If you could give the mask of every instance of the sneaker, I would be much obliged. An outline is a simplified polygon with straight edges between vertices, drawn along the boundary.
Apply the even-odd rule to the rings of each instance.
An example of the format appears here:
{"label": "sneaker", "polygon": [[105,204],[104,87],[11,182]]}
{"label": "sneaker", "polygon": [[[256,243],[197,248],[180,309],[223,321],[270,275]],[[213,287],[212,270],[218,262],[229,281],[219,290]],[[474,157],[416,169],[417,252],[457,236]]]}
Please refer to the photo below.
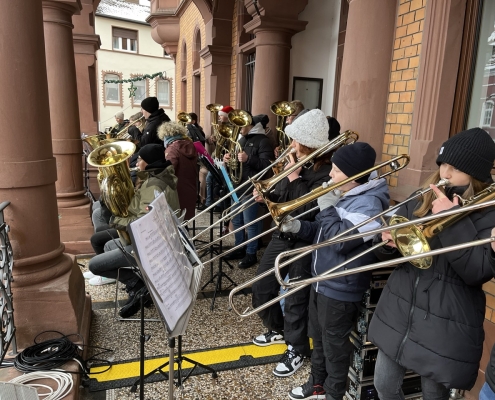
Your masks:
{"label": "sneaker", "polygon": [[253,339],[254,344],[262,347],[271,345],[276,344],[285,344],[284,337],[282,334],[272,331],[270,331],[261,335],[260,335]]}
{"label": "sneaker", "polygon": [[251,267],[258,263],[256,254],[251,254],[247,253],[245,257],[240,261],[238,267],[241,269],[246,269]]}
{"label": "sneaker", "polygon": [[309,381],[301,386],[295,388],[289,392],[289,398],[294,400],[305,399],[316,399],[325,400],[326,394],[325,396],[325,391],[322,384],[313,384],[313,375],[310,375]]}
{"label": "sneaker", "polygon": [[90,279],[95,277],[97,275],[94,275],[91,271],[87,271],[83,273],[84,280],[85,279]]}
{"label": "sneaker", "polygon": [[301,355],[290,345],[282,357],[279,363],[273,371],[273,374],[279,377],[287,377],[293,375],[303,364],[304,359],[302,355]]}
{"label": "sneaker", "polygon": [[116,282],[116,279],[108,278],[100,276],[94,276],[93,278],[89,279],[88,283],[93,286],[99,286],[108,284],[112,284]]}
{"label": "sneaker", "polygon": [[146,287],[143,287],[136,292],[132,292],[129,294],[129,298],[125,305],[119,310],[119,315],[123,318],[128,318],[134,316],[140,309],[140,299],[142,294],[143,296],[144,304],[145,308],[152,304],[152,300],[150,295]]}

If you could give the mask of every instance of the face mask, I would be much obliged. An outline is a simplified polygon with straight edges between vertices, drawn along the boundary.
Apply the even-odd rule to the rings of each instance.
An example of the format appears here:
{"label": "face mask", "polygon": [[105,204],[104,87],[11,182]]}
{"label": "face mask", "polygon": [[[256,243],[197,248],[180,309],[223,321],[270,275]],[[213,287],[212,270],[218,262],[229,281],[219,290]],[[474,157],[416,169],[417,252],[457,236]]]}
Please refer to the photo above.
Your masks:
{"label": "face mask", "polygon": [[462,196],[469,186],[470,185],[465,185],[463,186],[448,186],[444,188],[446,196],[452,201],[455,194]]}

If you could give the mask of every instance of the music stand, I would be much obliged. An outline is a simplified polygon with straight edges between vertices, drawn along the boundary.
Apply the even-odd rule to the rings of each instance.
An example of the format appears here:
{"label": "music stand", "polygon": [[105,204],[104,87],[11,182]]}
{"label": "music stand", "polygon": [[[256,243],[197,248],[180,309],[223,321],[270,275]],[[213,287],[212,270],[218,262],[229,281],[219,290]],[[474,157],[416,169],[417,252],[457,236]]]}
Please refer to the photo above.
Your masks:
{"label": "music stand", "polygon": [[[158,372],[169,378],[169,400],[173,400],[174,382],[174,362],[178,363],[178,388],[189,377],[192,371],[183,379],[181,373],[181,361],[187,361],[193,364],[194,368],[198,366],[204,368],[212,373],[213,378],[217,377],[216,371],[212,368],[183,356],[181,336],[185,334],[187,326],[196,298],[203,267],[195,251],[188,234],[170,210],[163,193],[149,205],[150,212],[129,225],[128,230],[132,240],[136,261],[141,272],[145,283],[168,333],[170,354],[167,362],[144,376],[144,344],[149,338],[144,333],[144,303],[141,297],[140,378],[133,384],[131,391],[135,392],[140,383],[140,398],[144,400],[144,382],[147,377]],[[179,338],[178,355],[174,354],[175,338]],[[191,256],[197,264],[193,269],[189,260]],[[168,374],[161,370],[169,366]]]}

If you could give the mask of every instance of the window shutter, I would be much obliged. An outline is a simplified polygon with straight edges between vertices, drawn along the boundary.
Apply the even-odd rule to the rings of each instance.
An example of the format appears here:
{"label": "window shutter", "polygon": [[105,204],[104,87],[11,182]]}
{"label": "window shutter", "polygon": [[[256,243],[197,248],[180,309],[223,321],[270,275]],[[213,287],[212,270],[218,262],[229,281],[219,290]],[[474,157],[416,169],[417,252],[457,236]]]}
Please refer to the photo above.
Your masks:
{"label": "window shutter", "polygon": [[119,28],[113,28],[113,36],[116,37],[120,37],[128,39],[137,40],[137,31],[130,30]]}

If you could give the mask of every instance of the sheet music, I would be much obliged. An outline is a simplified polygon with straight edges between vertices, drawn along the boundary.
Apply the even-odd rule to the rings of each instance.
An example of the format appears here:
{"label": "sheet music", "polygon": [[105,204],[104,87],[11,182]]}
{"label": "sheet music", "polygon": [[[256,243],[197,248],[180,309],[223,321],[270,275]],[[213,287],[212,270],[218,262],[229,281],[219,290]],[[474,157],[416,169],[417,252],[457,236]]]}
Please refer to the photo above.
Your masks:
{"label": "sheet music", "polygon": [[182,245],[174,218],[171,213],[163,193],[150,204],[150,211],[146,215],[131,223],[131,227],[134,239],[134,244],[139,255],[142,272],[146,277],[156,303],[170,330],[174,329],[178,321],[192,303],[193,296],[190,290],[193,272],[192,267]]}

